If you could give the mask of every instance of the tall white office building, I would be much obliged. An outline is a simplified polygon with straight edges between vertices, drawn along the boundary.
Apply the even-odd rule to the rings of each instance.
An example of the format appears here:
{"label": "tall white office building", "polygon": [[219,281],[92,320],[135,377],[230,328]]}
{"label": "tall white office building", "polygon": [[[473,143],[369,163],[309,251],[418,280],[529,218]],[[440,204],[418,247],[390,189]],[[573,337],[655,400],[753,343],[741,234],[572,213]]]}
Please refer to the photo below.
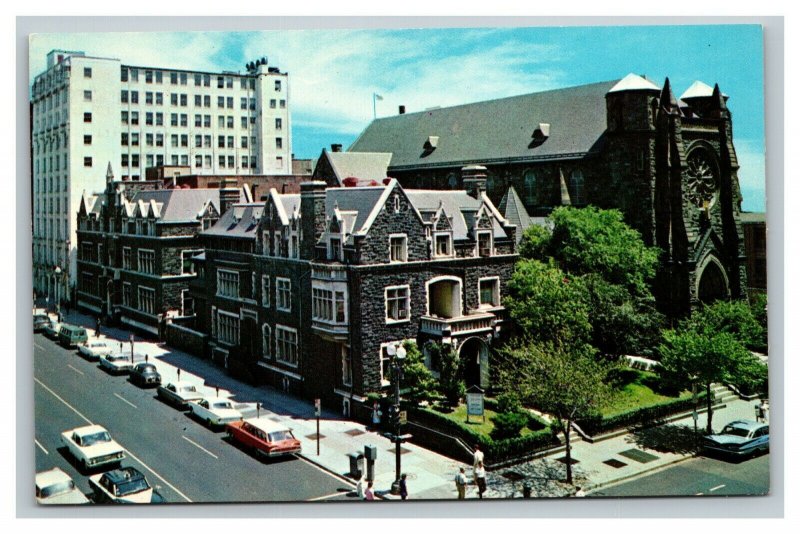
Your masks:
{"label": "tall white office building", "polygon": [[32,89],[33,268],[34,288],[38,295],[64,299],[74,285],[76,269],[75,246],[76,215],[82,194],[103,190],[109,163],[115,176],[132,181],[144,180],[146,168],[163,165],[189,167],[192,174],[249,174],[288,175],[292,170],[288,75],[261,58],[246,65],[245,72],[205,72],[156,67],[124,65],[118,59],[87,56],[83,51],[54,50],[47,54],[47,69],[35,78]]}

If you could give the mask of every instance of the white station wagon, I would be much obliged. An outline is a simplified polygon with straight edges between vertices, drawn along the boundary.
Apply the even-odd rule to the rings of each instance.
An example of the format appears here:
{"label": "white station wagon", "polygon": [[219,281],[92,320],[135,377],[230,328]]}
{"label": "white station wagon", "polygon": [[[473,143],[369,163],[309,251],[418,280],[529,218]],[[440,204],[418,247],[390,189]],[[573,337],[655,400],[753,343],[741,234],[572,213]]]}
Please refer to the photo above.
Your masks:
{"label": "white station wagon", "polygon": [[66,431],[61,434],[62,441],[72,455],[78,462],[84,470],[110,464],[118,464],[125,456],[124,449],[113,439],[105,428],[99,425],[90,425]]}
{"label": "white station wagon", "polygon": [[35,477],[36,495],[36,500],[38,504],[85,504],[89,502],[86,496],[77,488],[69,475],[57,467],[50,470],[37,473]]}
{"label": "white station wagon", "polygon": [[235,408],[234,404],[230,399],[211,397],[188,403],[192,414],[199,419],[205,422],[210,426],[223,426],[231,422],[243,420],[243,416],[240,411]]}
{"label": "white station wagon", "polygon": [[97,360],[104,356],[111,354],[113,349],[111,344],[108,341],[94,338],[96,339],[91,339],[80,345],[78,347],[79,352],[87,358],[93,360]]}

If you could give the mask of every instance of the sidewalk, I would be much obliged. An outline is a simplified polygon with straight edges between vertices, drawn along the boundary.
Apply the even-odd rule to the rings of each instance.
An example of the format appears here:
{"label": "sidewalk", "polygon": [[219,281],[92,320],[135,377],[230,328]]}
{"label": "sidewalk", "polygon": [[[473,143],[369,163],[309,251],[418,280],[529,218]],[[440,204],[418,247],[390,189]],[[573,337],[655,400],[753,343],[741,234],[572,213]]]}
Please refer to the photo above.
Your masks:
{"label": "sidewalk", "polygon": [[[319,454],[317,454],[316,425],[313,402],[281,392],[268,386],[251,386],[232,378],[221,368],[207,360],[134,336],[135,350],[148,355],[157,366],[164,383],[176,381],[180,370],[180,380],[194,383],[209,396],[220,395],[241,403],[245,417],[256,417],[256,403],[261,403],[260,417],[266,417],[287,425],[303,443],[303,458],[349,482],[354,487],[355,481],[346,477],[349,467],[348,453],[363,452],[365,445],[375,445],[378,451],[374,486],[378,494],[391,499],[399,498],[388,494],[395,475],[395,445],[386,438],[368,429],[362,424],[344,419],[339,413],[323,409],[320,424]],[[487,473],[487,498],[522,498],[524,482],[531,485],[531,497],[564,497],[574,495],[576,485],[588,492],[691,458],[694,450],[693,418],[689,416],[660,426],[628,433],[592,444],[577,438],[572,440],[574,486],[564,483],[565,469],[562,452]],[[473,475],[471,467],[411,443],[402,444],[402,471],[406,473],[410,499],[455,499],[457,495],[453,480],[461,465],[467,469],[468,479]],[[714,411],[713,426],[717,432],[729,421],[740,418],[753,419],[755,401],[743,401],[737,399]],[[67,322],[84,326],[92,337],[96,323],[93,317],[72,310],[64,317]],[[130,331],[102,326],[101,336],[123,342],[124,350],[130,350]],[[477,489],[471,484],[467,491],[467,499],[477,498]],[[706,416],[703,412],[698,418],[698,430],[705,428]]]}

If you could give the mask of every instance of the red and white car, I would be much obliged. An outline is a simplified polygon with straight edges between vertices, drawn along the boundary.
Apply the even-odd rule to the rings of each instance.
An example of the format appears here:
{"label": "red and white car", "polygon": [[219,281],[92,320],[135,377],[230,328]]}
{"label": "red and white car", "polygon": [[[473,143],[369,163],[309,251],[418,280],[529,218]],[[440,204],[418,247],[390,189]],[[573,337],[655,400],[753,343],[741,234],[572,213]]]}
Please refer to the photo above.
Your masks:
{"label": "red and white car", "polygon": [[226,432],[231,439],[237,441],[245,447],[254,451],[258,454],[269,458],[293,454],[301,452],[301,442],[295,438],[291,430],[285,426],[267,419],[257,418],[251,418],[241,421],[226,424]]}

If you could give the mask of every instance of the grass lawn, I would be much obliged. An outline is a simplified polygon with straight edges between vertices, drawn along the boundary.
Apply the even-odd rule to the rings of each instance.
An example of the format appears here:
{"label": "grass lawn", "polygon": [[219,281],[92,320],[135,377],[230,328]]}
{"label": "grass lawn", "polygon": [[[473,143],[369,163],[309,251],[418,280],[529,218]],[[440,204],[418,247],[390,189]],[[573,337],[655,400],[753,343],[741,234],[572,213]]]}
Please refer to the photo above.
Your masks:
{"label": "grass lawn", "polygon": [[691,396],[691,392],[685,391],[681,392],[679,396],[670,396],[653,391],[657,383],[657,374],[630,369],[631,373],[626,373],[630,381],[616,390],[612,398],[600,411],[603,416],[610,416],[633,409],[661,403],[667,401]]}
{"label": "grass lawn", "polygon": [[[478,416],[470,416],[470,422],[467,424],[466,405],[461,403],[454,411],[448,413],[431,408],[434,411],[451,420],[467,427],[474,431],[485,435],[489,438],[494,426],[492,419],[496,414],[496,412],[487,408],[484,409],[485,413],[485,423],[482,417]],[[519,435],[524,436],[533,432],[528,427],[524,427]]]}

